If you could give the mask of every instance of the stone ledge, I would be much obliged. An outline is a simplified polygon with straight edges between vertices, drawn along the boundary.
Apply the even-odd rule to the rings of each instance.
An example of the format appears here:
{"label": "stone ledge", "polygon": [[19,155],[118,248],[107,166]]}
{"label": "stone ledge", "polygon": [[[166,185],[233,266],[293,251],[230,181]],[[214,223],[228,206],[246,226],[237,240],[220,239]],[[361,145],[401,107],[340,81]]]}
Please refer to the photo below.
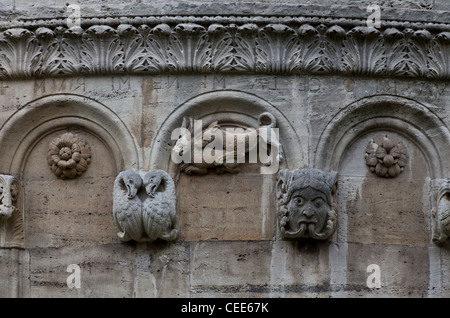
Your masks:
{"label": "stone ledge", "polygon": [[333,19],[313,17],[234,17],[230,16],[212,17],[169,17],[149,16],[128,18],[92,18],[80,26],[62,27],[63,20],[39,21],[28,22],[20,27],[9,28],[0,33],[0,79],[58,76],[133,74],[203,73],[272,74],[326,74],[383,76],[416,78],[449,79],[450,67],[446,54],[450,49],[450,24],[384,22],[380,30],[364,26],[365,21],[360,19]]}

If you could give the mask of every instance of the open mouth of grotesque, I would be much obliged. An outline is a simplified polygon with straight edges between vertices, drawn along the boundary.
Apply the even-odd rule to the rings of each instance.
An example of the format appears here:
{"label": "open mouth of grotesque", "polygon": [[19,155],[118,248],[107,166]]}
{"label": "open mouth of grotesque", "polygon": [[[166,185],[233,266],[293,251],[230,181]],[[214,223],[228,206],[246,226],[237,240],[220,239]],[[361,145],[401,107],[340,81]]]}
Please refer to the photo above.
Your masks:
{"label": "open mouth of grotesque", "polygon": [[317,218],[314,216],[309,217],[305,216],[301,216],[299,219],[299,223],[302,224],[300,223],[312,224],[316,224],[317,222]]}

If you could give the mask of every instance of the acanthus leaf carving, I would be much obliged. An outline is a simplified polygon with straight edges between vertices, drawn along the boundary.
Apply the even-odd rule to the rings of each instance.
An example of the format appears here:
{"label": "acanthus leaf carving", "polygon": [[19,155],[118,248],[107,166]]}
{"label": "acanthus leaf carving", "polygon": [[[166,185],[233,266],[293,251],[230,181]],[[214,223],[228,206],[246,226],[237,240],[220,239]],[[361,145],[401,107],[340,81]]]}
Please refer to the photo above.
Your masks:
{"label": "acanthus leaf carving", "polygon": [[234,39],[236,44],[235,61],[234,69],[238,71],[249,72],[255,71],[256,61],[255,43],[258,30],[258,26],[255,24],[245,24],[237,28]]}
{"label": "acanthus leaf carving", "polygon": [[450,71],[450,32],[442,32],[435,36],[430,45],[429,68],[431,72],[431,77],[438,78],[448,78]]}
{"label": "acanthus leaf carving", "polygon": [[5,77],[25,77],[34,76],[38,72],[41,53],[38,41],[36,34],[26,29],[20,28],[16,28],[14,29],[10,29],[3,32],[3,38],[0,38],[0,73]]}
{"label": "acanthus leaf carving", "polygon": [[61,49],[60,60],[60,69],[61,73],[66,74],[80,74],[83,70],[81,58],[82,54],[82,38],[84,31],[81,27],[74,26],[68,29],[60,31],[61,35],[58,38],[59,45]]}
{"label": "acanthus leaf carving", "polygon": [[366,74],[368,75],[383,74],[386,67],[386,62],[383,39],[381,32],[374,28],[362,27],[356,27],[349,31],[344,41],[343,54],[343,66],[346,73],[355,74]]}
{"label": "acanthus leaf carving", "polygon": [[121,25],[117,28],[122,41],[124,50],[124,68],[127,73],[139,72],[163,72],[168,70],[167,55],[169,44],[169,37],[171,30],[169,26],[165,24],[161,24],[151,28],[146,25],[142,25],[137,28],[131,25]]}
{"label": "acanthus leaf carving", "polygon": [[289,73],[298,70],[299,66],[298,58],[299,46],[298,38],[296,32],[291,28],[287,26],[278,24],[270,24],[258,30],[260,31],[256,40],[256,70],[271,73]]}
{"label": "acanthus leaf carving", "polygon": [[116,30],[109,26],[98,25],[100,26],[93,26],[87,29],[83,36],[83,40],[81,44],[82,50],[81,54],[82,72],[97,74],[109,74],[114,73],[123,69],[123,53],[122,48],[120,45],[119,37]]}
{"label": "acanthus leaf carving", "polygon": [[414,31],[411,29],[407,29],[402,32],[395,29],[389,29],[385,31],[386,35],[386,39],[385,43],[386,49],[387,72],[398,76],[421,77],[426,77],[428,73],[428,52],[431,35],[429,31],[423,30]]}
{"label": "acanthus leaf carving", "polygon": [[308,24],[304,24],[299,28],[300,48],[300,54],[299,61],[301,71],[315,73],[327,73],[341,70],[341,53],[342,42],[345,36],[345,31],[340,27],[335,25],[329,28],[322,24],[316,28]]}
{"label": "acanthus leaf carving", "polygon": [[227,27],[217,24],[212,24],[208,29],[209,37],[211,44],[211,70],[217,72],[224,72],[233,70],[234,52],[233,39],[229,29],[235,30],[237,28],[234,26]]}
{"label": "acanthus leaf carving", "polygon": [[57,41],[55,32],[45,27],[42,27],[36,30],[36,36],[38,40],[42,54],[41,59],[41,66],[39,70],[39,75],[44,74],[58,74],[59,72],[58,66],[59,62],[60,47]]}
{"label": "acanthus leaf carving", "polygon": [[199,72],[211,70],[211,46],[208,40],[208,34],[203,26],[195,24],[179,24],[174,28],[169,37],[168,60],[169,69],[175,71],[183,72],[192,71],[198,71]]}
{"label": "acanthus leaf carving", "polygon": [[[168,19],[154,17],[150,19],[120,19],[116,26],[112,23],[97,25],[94,18],[83,28],[76,26],[67,29],[62,25],[33,28],[16,27],[0,32],[0,78],[30,77],[52,75],[70,75],[142,73],[159,74],[166,72],[244,72],[294,74],[301,73],[379,75],[447,79],[450,71],[447,57],[449,32],[444,24],[438,33],[426,26],[409,23],[411,27],[400,31],[397,24],[386,22],[386,28],[380,31],[360,25],[349,28],[347,22],[335,21],[329,24],[313,18],[296,19],[286,24],[267,18],[256,23],[254,19],[227,18],[228,24],[217,23],[218,19],[211,19],[205,24],[187,23],[178,18]],[[151,26],[144,23],[151,20]]]}

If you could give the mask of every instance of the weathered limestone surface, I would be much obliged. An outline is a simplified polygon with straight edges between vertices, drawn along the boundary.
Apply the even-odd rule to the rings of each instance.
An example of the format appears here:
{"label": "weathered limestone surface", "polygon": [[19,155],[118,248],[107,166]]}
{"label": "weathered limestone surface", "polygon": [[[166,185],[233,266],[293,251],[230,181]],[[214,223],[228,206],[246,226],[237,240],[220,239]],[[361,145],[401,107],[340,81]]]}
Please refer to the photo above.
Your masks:
{"label": "weathered limestone surface", "polygon": [[[450,127],[449,1],[379,0],[383,25],[379,32],[363,29],[370,1],[307,0],[263,1],[71,1],[81,7],[83,33],[65,33],[66,1],[3,0],[0,16],[0,174],[13,176],[21,182],[24,245],[0,249],[0,297],[450,297],[450,242],[433,243],[438,189],[450,175]],[[260,174],[261,163],[241,164],[239,173],[188,175],[181,172],[169,156],[176,139],[170,136],[186,117],[248,128],[258,126],[258,115],[269,111],[276,119],[285,156],[278,170],[309,168],[338,172],[335,196],[337,228],[327,240],[283,237],[276,193],[277,174]],[[161,169],[172,175],[176,190],[176,217],[173,225],[179,236],[173,241],[121,242],[113,214],[113,181],[122,170],[146,171]],[[61,179],[49,165],[48,155],[56,155],[51,142],[66,133],[76,134],[90,146],[89,166],[73,178]],[[403,142],[408,158],[401,172],[387,178],[371,171],[365,156],[369,141],[384,134]],[[126,31],[144,33],[152,29],[149,49],[168,40],[165,61],[138,55],[128,60],[123,47]],[[105,52],[117,52],[117,64],[102,65],[103,59],[91,59],[70,48],[82,48],[92,53],[107,43]],[[190,60],[188,50],[176,51],[176,40],[187,38],[207,46],[195,48],[205,54]],[[68,265],[79,265],[81,287],[70,288],[68,284]],[[380,288],[368,288],[369,264],[380,267]],[[372,168],[382,161],[389,167],[399,158],[389,152],[377,155]],[[21,49],[29,54],[9,70],[10,56]],[[60,156],[70,153],[64,166],[74,169],[68,158],[79,159],[69,144]],[[303,48],[319,49],[307,63]],[[264,48],[283,48],[270,57]],[[303,47],[310,36],[320,42]],[[120,28],[121,21],[130,26]]]}

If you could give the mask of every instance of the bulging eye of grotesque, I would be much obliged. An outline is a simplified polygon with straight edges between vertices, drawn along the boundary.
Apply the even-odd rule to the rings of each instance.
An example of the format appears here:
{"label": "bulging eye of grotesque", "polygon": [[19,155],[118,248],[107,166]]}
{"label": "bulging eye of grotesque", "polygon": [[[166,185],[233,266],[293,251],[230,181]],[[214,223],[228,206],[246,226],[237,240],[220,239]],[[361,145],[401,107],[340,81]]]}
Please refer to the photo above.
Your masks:
{"label": "bulging eye of grotesque", "polygon": [[313,202],[315,207],[318,208],[322,207],[325,202],[324,201],[322,198],[316,198]]}
{"label": "bulging eye of grotesque", "polygon": [[445,195],[445,199],[448,201],[450,201],[450,192],[447,192]]}
{"label": "bulging eye of grotesque", "polygon": [[304,204],[305,200],[301,197],[297,197],[296,196],[295,201],[298,206],[302,206]]}

